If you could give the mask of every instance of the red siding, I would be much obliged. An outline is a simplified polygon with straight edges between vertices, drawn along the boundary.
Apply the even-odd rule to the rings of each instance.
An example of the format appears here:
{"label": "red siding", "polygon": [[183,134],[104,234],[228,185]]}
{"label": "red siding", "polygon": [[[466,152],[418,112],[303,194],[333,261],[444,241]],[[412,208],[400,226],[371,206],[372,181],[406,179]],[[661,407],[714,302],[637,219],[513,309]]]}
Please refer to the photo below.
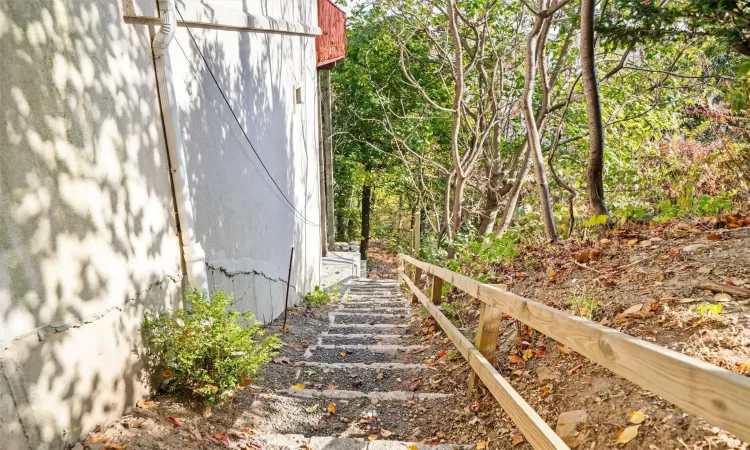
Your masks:
{"label": "red siding", "polygon": [[340,9],[330,0],[318,0],[318,24],[322,31],[322,35],[316,37],[316,43],[317,65],[319,67],[333,63],[344,58],[346,53],[346,14]]}

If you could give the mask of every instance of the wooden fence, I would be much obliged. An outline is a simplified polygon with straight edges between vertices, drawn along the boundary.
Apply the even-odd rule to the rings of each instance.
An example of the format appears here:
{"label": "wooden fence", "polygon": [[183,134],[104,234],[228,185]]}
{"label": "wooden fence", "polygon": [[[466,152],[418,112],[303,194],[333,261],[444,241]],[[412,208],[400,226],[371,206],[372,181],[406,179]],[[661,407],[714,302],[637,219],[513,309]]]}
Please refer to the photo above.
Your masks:
{"label": "wooden fence", "polygon": [[[462,275],[399,253],[398,276],[413,293],[412,300],[420,302],[435,319],[473,369],[469,384],[471,390],[478,376],[533,447],[540,449],[568,449],[562,441],[499,373],[491,364],[497,343],[502,315],[507,314],[628,380],[718,427],[728,431],[745,441],[750,441],[750,379],[713,365],[597,324]],[[445,281],[481,301],[482,305],[475,346],[447,319],[437,307],[441,302],[442,286]],[[418,283],[423,272],[433,276],[432,300],[427,298],[408,275],[403,263],[411,264],[414,269],[408,271]]]}

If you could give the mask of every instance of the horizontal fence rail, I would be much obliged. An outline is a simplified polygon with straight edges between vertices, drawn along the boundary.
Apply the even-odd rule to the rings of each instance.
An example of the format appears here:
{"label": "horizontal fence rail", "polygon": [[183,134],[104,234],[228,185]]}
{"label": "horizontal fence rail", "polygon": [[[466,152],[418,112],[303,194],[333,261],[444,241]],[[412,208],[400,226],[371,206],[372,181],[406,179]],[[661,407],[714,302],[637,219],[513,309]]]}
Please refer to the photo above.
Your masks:
{"label": "horizontal fence rail", "polygon": [[[662,347],[523,297],[516,295],[494,286],[481,283],[471,278],[402,254],[398,254],[399,260],[414,265],[414,272],[431,274],[441,284],[447,282],[483,302],[483,314],[485,307],[496,308],[534,329],[552,338],[602,366],[708,422],[732,433],[744,441],[750,441],[750,379],[719,367]],[[511,418],[535,448],[566,448],[549,440],[537,439],[532,430],[542,430],[535,418],[541,420],[529,406],[507,383],[494,368],[472,363],[472,359],[487,353],[476,349],[434,305],[439,304],[439,297],[429,301],[400,266],[399,276],[438,322]],[[521,402],[506,408],[506,403],[514,402],[517,396]],[[480,329],[484,326],[480,315]],[[508,394],[509,388],[516,396]],[[449,325],[453,331],[446,331]]]}

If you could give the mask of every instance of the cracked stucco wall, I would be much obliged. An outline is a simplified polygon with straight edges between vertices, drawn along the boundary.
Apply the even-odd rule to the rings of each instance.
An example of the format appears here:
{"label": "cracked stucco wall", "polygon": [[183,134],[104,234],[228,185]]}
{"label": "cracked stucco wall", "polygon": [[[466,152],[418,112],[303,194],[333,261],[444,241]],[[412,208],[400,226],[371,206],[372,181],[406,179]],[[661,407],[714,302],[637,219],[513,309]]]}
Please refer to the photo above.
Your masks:
{"label": "cracked stucco wall", "polygon": [[[318,181],[318,108],[314,37],[191,28],[195,43],[184,27],[178,27],[174,44],[169,49],[183,132],[183,138],[195,210],[196,235],[206,252],[210,287],[219,287],[239,298],[238,307],[251,311],[266,324],[283,312],[290,248],[294,246],[290,294],[290,304],[319,283],[321,257]],[[268,3],[267,15],[310,25],[317,25],[317,2],[313,0],[285,0]],[[237,124],[199,54],[199,49],[206,58],[241,125]],[[227,0],[220,3],[225,6],[241,6],[244,2]],[[295,102],[295,89],[301,89],[302,103]],[[243,129],[251,140],[252,148],[243,134]],[[293,203],[297,211],[291,208],[284,197]],[[261,166],[253,148],[266,166]]]}
{"label": "cracked stucco wall", "polygon": [[144,311],[178,306],[181,288],[179,244],[173,217],[167,162],[147,26],[124,24],[120,3],[77,0],[7,0],[0,3],[0,106],[3,125],[0,129],[0,290],[0,449],[59,449],[99,423],[116,418],[149,391],[143,368],[140,325]]}
{"label": "cracked stucco wall", "polygon": [[[124,23],[122,1],[96,2],[81,0],[7,0],[0,3],[0,101],[4,125],[0,130],[0,207],[4,213],[0,216],[0,449],[61,449],[101,423],[119,417],[149,392],[143,363],[140,325],[144,312],[179,307],[182,288],[179,247],[150,45],[153,28]],[[181,26],[177,36],[186,53],[173,44],[170,48],[179,101],[195,210],[197,234],[206,251],[211,286],[237,293],[238,308],[253,311],[265,323],[282,313],[291,245],[295,247],[289,303],[318,283],[320,264],[319,216],[317,184],[317,118],[313,38],[206,30],[195,33],[247,130],[281,190],[300,210],[292,212],[253,156],[204,69]],[[316,23],[314,0],[286,0],[277,15],[294,14]],[[302,88],[303,104],[294,103],[294,89]]]}

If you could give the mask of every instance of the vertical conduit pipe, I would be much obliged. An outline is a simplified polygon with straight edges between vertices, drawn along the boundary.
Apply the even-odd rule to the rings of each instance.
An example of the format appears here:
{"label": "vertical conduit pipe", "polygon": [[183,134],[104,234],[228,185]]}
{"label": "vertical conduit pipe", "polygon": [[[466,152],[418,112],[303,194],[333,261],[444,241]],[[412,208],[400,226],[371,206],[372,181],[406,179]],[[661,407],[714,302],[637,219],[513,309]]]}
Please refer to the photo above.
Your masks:
{"label": "vertical conduit pipe", "polygon": [[196,238],[192,201],[189,187],[187,166],[181,134],[179,117],[175,94],[171,79],[171,66],[167,49],[175,34],[177,23],[177,13],[175,0],[158,0],[161,25],[152,43],[158,89],[172,180],[182,241],[182,251],[185,262],[188,282],[191,288],[208,292],[207,274],[205,260],[205,253]]}

